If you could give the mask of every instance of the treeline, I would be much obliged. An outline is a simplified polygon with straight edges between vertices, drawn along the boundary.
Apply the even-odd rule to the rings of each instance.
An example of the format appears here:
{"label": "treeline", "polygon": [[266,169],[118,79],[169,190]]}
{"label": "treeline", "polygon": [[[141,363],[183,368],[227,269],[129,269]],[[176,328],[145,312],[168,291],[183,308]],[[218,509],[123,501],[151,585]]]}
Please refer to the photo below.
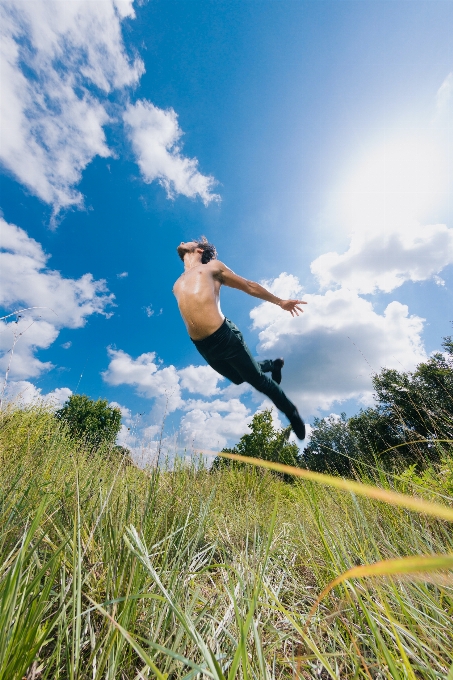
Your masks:
{"label": "treeline", "polygon": [[[416,463],[422,467],[426,464],[439,461],[445,448],[446,440],[453,440],[453,342],[451,337],[445,337],[442,344],[445,353],[436,353],[425,362],[419,364],[414,372],[401,372],[396,370],[384,369],[373,378],[375,406],[361,410],[357,415],[347,418],[345,414],[323,418],[315,418],[309,445],[300,453],[296,445],[288,442],[290,428],[279,430],[273,427],[271,412],[267,411],[255,415],[250,426],[250,433],[243,436],[237,446],[223,451],[304,467],[316,471],[352,476],[364,465],[377,465],[381,469],[400,469]],[[220,468],[232,464],[227,459],[215,458],[213,469]]]}
{"label": "treeline", "polygon": [[436,353],[427,361],[419,364],[414,372],[401,372],[396,370],[384,369],[373,378],[375,406],[361,410],[358,414],[347,419],[343,413],[340,418],[331,416],[325,419],[316,418],[310,441],[303,453],[301,464],[310,469],[322,472],[330,471],[346,476],[353,474],[358,465],[380,462],[380,467],[401,467],[416,463],[421,465],[439,460],[444,449],[444,440],[453,440],[453,342],[451,337],[445,337],[442,344],[445,353]]}
{"label": "treeline", "polygon": [[[371,465],[384,469],[400,469],[416,463],[420,466],[439,461],[446,446],[450,449],[453,438],[453,339],[447,336],[442,342],[443,352],[436,353],[425,362],[419,364],[414,372],[402,372],[385,368],[373,378],[375,406],[360,410],[358,414],[349,418],[344,414],[315,419],[309,445],[301,453],[296,444],[288,441],[291,431],[290,427],[279,429],[274,426],[270,409],[255,414],[249,427],[250,432],[242,436],[236,446],[222,451],[345,476],[355,475],[360,467]],[[124,456],[130,456],[129,450],[114,444],[121,426],[120,409],[109,407],[106,400],[93,401],[84,395],[73,395],[55,415],[68,429],[71,435],[96,448],[102,447]],[[217,457],[212,466],[214,470],[233,465],[230,460]]]}

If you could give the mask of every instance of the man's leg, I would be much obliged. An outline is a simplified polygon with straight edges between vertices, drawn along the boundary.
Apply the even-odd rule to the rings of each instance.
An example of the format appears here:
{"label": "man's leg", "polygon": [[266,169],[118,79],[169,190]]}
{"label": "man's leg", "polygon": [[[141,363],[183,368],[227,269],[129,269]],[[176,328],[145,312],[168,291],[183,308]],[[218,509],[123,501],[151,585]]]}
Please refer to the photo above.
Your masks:
{"label": "man's leg", "polygon": [[243,381],[247,382],[253,387],[270,398],[274,405],[288,417],[293,413],[296,408],[294,404],[288,399],[279,385],[273,380],[264,374],[259,366],[244,343],[238,350],[235,356],[231,358],[229,363],[241,377]]}
{"label": "man's leg", "polygon": [[282,377],[282,368],[284,364],[284,360],[281,358],[273,360],[269,360],[259,361],[257,363],[263,373],[271,373],[271,377],[274,382],[280,384]]}
{"label": "man's leg", "polygon": [[253,357],[244,340],[242,334],[234,324],[226,318],[224,324],[211,336],[201,341],[194,341],[195,346],[210,366],[236,384],[240,384],[245,381],[269,398],[279,410],[283,412],[289,419],[294,431],[300,440],[305,438],[305,426],[295,406],[288,398],[276,382],[265,375]]}
{"label": "man's leg", "polygon": [[273,369],[273,360],[264,360],[262,361],[257,361],[257,363],[263,373],[271,373]]}
{"label": "man's leg", "polygon": [[215,371],[232,382],[237,385],[242,384],[244,380],[235,368],[231,365],[229,361],[211,361],[213,360],[207,362]]}
{"label": "man's leg", "polygon": [[254,388],[268,397],[280,411],[284,413],[290,422],[293,430],[297,437],[302,441],[305,437],[305,425],[297,410],[296,406],[291,402],[277,383],[262,372],[260,368],[251,355],[247,347],[244,342],[243,349],[235,357],[231,359],[231,364],[241,376],[242,379],[250,384]]}
{"label": "man's leg", "polygon": [[[295,420],[295,412],[299,418],[296,406],[289,400],[278,384],[264,374],[258,363],[255,360],[245,342],[241,332],[231,321],[226,320],[238,342],[235,343],[234,350],[228,358],[228,362],[232,368],[234,368],[243,380],[262,393],[269,397],[276,407],[286,415],[292,424]],[[298,427],[293,425],[294,429],[298,429],[299,435],[303,432],[303,436],[298,438],[304,438],[305,434],[305,427]]]}

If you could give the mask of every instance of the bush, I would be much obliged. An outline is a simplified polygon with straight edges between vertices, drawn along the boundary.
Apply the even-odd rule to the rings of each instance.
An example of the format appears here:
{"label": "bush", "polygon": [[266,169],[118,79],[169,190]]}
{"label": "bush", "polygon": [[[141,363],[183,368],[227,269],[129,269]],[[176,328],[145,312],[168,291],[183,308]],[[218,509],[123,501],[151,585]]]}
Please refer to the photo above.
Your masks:
{"label": "bush", "polygon": [[71,395],[66,403],[56,413],[56,417],[67,425],[72,436],[76,438],[82,438],[87,444],[97,447],[101,445],[113,446],[121,426],[121,411],[117,408],[109,407],[106,399],[93,400],[85,395]]}
{"label": "bush", "polygon": [[[272,410],[268,409],[255,414],[249,427],[251,432],[242,436],[238,444],[233,448],[223,448],[222,452],[237,454],[285,464],[295,466],[299,466],[299,450],[296,444],[287,442],[291,432],[291,426],[278,430],[274,428],[272,421]],[[213,461],[212,469],[218,469],[234,465],[242,465],[225,458],[217,457]]]}

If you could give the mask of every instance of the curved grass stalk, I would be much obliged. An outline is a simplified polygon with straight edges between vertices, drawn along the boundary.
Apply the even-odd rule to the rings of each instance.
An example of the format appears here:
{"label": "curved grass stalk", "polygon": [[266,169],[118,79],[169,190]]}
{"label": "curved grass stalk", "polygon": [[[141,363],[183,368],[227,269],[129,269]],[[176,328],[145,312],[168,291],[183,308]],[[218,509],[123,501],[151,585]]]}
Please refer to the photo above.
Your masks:
{"label": "curved grass stalk", "polygon": [[319,595],[308,613],[304,628],[306,630],[310,622],[313,615],[321,602],[330,593],[333,588],[342,583],[353,578],[358,578],[419,573],[427,573],[433,571],[451,569],[453,568],[453,553],[444,554],[413,556],[384,560],[370,564],[353,567],[331,581],[322,591]]}
{"label": "curved grass stalk", "polygon": [[354,494],[381,501],[388,504],[401,507],[438,518],[453,522],[453,508],[404,494],[387,490],[359,482],[282,464],[236,454],[219,452],[218,455],[222,457],[302,478],[327,486],[350,492]]}

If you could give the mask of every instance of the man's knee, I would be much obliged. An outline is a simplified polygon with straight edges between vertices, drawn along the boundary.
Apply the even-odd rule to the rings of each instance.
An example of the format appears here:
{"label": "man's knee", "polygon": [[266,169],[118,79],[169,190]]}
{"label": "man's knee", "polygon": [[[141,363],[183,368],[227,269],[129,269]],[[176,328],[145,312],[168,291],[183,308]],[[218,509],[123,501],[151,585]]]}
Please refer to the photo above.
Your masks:
{"label": "man's knee", "polygon": [[245,382],[242,378],[238,377],[231,377],[229,378],[235,385],[239,385],[244,383]]}
{"label": "man's knee", "polygon": [[269,387],[270,382],[268,377],[262,373],[256,373],[256,375],[252,376],[250,380],[248,380],[249,384],[257,390],[261,392],[267,392]]}

